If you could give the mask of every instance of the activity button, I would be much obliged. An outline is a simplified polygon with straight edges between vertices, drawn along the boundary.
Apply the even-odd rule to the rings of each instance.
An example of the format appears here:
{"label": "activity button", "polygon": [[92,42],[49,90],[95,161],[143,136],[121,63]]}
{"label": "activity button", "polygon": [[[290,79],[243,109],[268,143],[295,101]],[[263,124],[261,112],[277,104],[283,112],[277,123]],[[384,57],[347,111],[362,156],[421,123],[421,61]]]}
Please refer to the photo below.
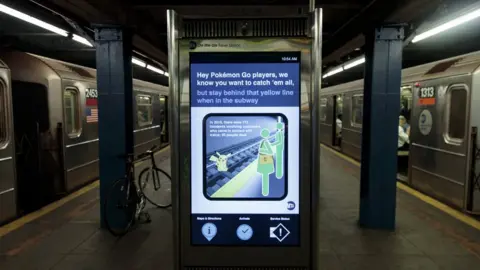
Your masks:
{"label": "activity button", "polygon": [[250,226],[246,224],[243,224],[238,227],[236,232],[239,239],[246,241],[250,239],[253,235],[253,230]]}
{"label": "activity button", "polygon": [[201,230],[204,237],[209,241],[210,241],[216,236],[217,232],[217,227],[212,223],[207,223],[203,225]]}
{"label": "activity button", "polygon": [[270,238],[275,238],[280,242],[282,242],[290,233],[290,232],[284,225],[280,223],[275,227],[270,227]]}

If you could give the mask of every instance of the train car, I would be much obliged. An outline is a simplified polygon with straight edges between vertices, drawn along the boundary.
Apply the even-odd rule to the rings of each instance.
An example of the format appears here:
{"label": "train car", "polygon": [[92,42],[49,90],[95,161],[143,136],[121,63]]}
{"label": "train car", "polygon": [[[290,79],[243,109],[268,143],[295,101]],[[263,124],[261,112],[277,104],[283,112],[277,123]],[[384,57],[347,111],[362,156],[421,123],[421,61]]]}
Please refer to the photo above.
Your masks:
{"label": "train car", "polygon": [[[409,135],[408,168],[406,183],[423,192],[442,201],[465,211],[480,214],[480,171],[477,129],[480,124],[480,51],[470,54],[459,56],[402,70],[402,82],[400,92],[401,110],[398,114],[404,116],[410,123]],[[322,89],[321,95],[323,107],[321,107],[321,131],[320,139],[323,144],[333,147],[360,161],[361,155],[361,133],[363,113],[363,79],[352,82]],[[338,114],[342,114],[342,125],[339,129],[335,123]],[[399,157],[404,151],[399,151]]]}
{"label": "train car", "polygon": [[[363,80],[359,80],[328,88],[322,89],[320,103],[320,135],[322,143],[339,148],[341,143],[342,149],[346,154],[357,159],[361,159],[361,132],[363,117]],[[341,134],[336,120],[340,115],[342,119]]]}
{"label": "train car", "polygon": [[11,219],[16,215],[15,206],[16,202],[15,181],[15,158],[14,160],[15,152],[12,127],[11,100],[11,90],[10,71],[6,65],[6,64],[0,61],[0,177],[0,221]]}
{"label": "train car", "polygon": [[[10,209],[15,209],[17,215],[32,211],[98,178],[99,173],[98,160],[98,117],[96,79],[96,70],[23,52],[0,52],[0,58],[10,70],[12,99],[11,106],[15,144],[10,139],[10,144],[15,147],[15,154],[10,169],[14,168],[16,172],[16,193],[18,205],[12,205]],[[155,145],[160,145],[166,131],[166,102],[169,88],[138,80],[133,80],[134,94],[134,110],[135,128],[134,133],[135,153],[140,153]]]}

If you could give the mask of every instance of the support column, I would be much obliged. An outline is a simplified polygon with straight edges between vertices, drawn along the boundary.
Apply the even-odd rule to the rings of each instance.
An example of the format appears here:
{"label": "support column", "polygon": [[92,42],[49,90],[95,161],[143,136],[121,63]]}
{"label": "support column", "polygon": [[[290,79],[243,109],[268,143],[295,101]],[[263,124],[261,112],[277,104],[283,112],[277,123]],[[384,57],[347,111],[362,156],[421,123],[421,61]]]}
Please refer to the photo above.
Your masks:
{"label": "support column", "polygon": [[[125,158],[120,158],[128,153],[133,153],[133,110],[132,67],[131,59],[132,55],[132,38],[130,33],[121,27],[106,25],[95,25],[96,56],[97,70],[98,103],[99,119],[98,129],[99,137],[100,193],[100,200],[102,205],[112,184],[116,180],[125,176],[126,170],[126,162]],[[102,227],[104,227],[103,212],[103,206],[101,209],[101,221]],[[114,224],[120,222],[108,220]]]}
{"label": "support column", "polygon": [[360,199],[360,212],[359,225],[369,228],[395,230],[396,202],[397,147],[398,141],[398,126],[400,106],[400,96],[403,40],[404,34],[403,25],[385,25],[374,29],[365,35],[366,39],[365,57],[366,57],[364,88],[362,143],[362,153]]}

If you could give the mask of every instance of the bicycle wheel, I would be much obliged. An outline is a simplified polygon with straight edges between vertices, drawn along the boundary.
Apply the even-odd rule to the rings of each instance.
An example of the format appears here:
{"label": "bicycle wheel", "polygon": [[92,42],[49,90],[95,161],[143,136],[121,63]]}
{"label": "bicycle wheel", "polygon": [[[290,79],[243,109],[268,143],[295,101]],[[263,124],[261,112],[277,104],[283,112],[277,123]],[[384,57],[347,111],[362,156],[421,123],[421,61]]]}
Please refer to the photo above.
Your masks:
{"label": "bicycle wheel", "polygon": [[[138,194],[133,183],[128,183],[129,179],[120,179],[115,181],[108,192],[106,199],[103,204],[104,221],[107,229],[115,236],[122,236],[127,233],[135,221],[137,209]],[[129,185],[130,192],[127,191]]]}
{"label": "bicycle wheel", "polygon": [[138,183],[141,191],[149,202],[154,205],[161,208],[166,208],[171,206],[171,179],[169,175],[164,171],[160,169],[146,168],[139,175]]}

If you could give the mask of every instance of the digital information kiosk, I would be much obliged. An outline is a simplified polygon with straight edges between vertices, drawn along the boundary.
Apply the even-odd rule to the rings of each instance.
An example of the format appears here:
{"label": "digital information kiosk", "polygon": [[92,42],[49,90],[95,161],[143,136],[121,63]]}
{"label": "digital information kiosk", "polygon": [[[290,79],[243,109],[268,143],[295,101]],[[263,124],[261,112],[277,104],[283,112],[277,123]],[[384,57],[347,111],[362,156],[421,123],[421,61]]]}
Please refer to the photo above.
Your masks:
{"label": "digital information kiosk", "polygon": [[[314,166],[317,141],[313,140],[316,127],[312,125],[316,94],[313,90],[320,82],[319,61],[312,53],[320,54],[321,10],[316,10],[310,18],[302,18],[275,20],[239,20],[233,24],[220,21],[182,19],[173,11],[168,11],[169,29],[169,57],[172,140],[172,171],[174,194],[174,216],[176,251],[176,269],[308,269],[315,269],[316,229],[318,190],[318,165]],[[218,33],[199,31],[208,24],[216,24]],[[286,34],[273,38],[271,28]],[[261,31],[255,26],[262,25],[272,26]]]}

